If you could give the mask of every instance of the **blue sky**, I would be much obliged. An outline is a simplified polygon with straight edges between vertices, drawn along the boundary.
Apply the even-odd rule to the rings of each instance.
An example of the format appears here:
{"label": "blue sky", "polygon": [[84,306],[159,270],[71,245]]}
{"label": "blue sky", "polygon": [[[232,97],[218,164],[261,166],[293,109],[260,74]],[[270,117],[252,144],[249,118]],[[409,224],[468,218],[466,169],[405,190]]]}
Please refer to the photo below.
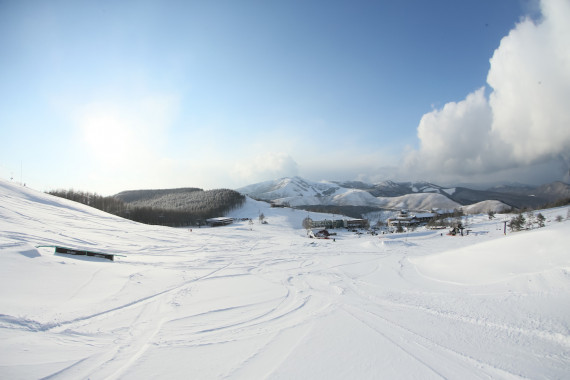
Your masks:
{"label": "blue sky", "polygon": [[[528,133],[538,125],[518,132],[495,124],[496,115],[504,115],[506,89],[521,78],[502,79],[509,75],[491,74],[512,65],[525,39],[552,39],[541,29],[557,30],[556,44],[535,43],[536,49],[547,44],[556,52],[565,50],[569,41],[566,29],[543,15],[545,5],[554,10],[550,14],[566,14],[566,0],[550,0],[540,3],[519,0],[427,1],[0,1],[0,129],[0,175],[42,190],[70,187],[109,194],[128,189],[194,186],[203,188],[236,187],[295,174],[314,180],[429,180],[450,183],[504,180],[534,182],[564,179],[570,138],[562,131],[554,150],[546,140],[541,151],[515,143],[508,137]],[[495,148],[508,153],[502,164],[484,162],[490,142],[471,143],[481,135],[504,142]],[[535,66],[521,69],[522,77],[534,72],[550,72],[538,61]],[[564,85],[568,68],[563,63],[553,69]],[[551,92],[553,97],[566,94],[560,83]],[[493,117],[481,128],[478,118],[492,113]],[[446,139],[451,129],[460,136],[451,142]],[[561,128],[564,117],[551,128]],[[447,149],[461,139],[455,150]],[[436,152],[429,147],[442,145]],[[468,121],[461,115],[474,115]],[[460,157],[467,150],[472,156]]]}

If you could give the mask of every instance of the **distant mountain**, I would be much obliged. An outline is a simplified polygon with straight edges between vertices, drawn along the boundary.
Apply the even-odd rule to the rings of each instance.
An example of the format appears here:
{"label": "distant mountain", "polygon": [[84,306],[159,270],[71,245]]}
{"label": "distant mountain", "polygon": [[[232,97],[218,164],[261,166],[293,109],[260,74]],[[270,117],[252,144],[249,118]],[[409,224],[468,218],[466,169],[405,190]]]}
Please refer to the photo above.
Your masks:
{"label": "distant mountain", "polygon": [[424,193],[433,193],[440,194],[447,196],[454,192],[454,188],[448,188],[440,186],[427,182],[401,182],[386,181],[376,184],[368,184],[361,182],[335,182],[340,186],[359,189],[367,191],[376,197],[395,197],[409,194]]}
{"label": "distant mountain", "polygon": [[404,209],[420,211],[418,210],[430,210],[434,209],[449,210],[460,208],[460,204],[441,194],[428,192],[429,193],[418,193],[408,194],[397,197],[379,197],[377,198],[380,202],[382,208],[391,209]]}
{"label": "distant mountain", "polygon": [[268,201],[280,204],[288,204],[294,206],[330,205],[341,206],[370,206],[377,207],[377,199],[367,191],[353,188],[346,188],[331,182],[315,182],[304,179],[300,177],[291,177],[250,185],[236,190],[255,199]]}
{"label": "distant mountain", "polygon": [[477,214],[486,213],[490,211],[496,212],[498,213],[510,210],[512,208],[502,202],[494,200],[488,200],[465,206],[462,206],[462,211],[466,214]]}
{"label": "distant mountain", "polygon": [[559,199],[570,198],[570,185],[563,182],[558,181],[548,184],[542,185],[538,187],[526,186],[497,186],[488,190],[497,192],[537,198],[545,203],[548,202],[553,202],[559,200]]}
{"label": "distant mountain", "polygon": [[478,204],[474,209],[485,207],[498,208],[492,211],[501,211],[507,208],[536,208],[558,199],[570,197],[570,185],[561,182],[557,182],[539,187],[509,185],[485,190],[476,190],[465,187],[447,187],[425,182],[399,182],[387,181],[375,184],[371,184],[359,181],[338,181],[330,182],[326,181],[316,182],[307,180],[300,177],[292,177],[259,183],[236,189],[241,193],[260,200],[270,201],[279,204],[288,204],[295,207],[331,205],[329,206],[351,206],[395,209],[428,210],[433,208],[446,209],[451,209]]}
{"label": "distant mountain", "polygon": [[403,208],[416,209],[425,209],[438,208],[453,209],[461,205],[448,197],[455,189],[447,189],[427,183],[404,183],[386,182],[374,185],[361,182],[314,182],[298,177],[292,177],[259,183],[236,189],[241,193],[256,199],[297,207],[322,205],[341,206],[358,206],[399,209]]}
{"label": "distant mountain", "polygon": [[526,207],[535,208],[539,207],[548,203],[547,200],[541,198],[528,195],[512,193],[505,193],[494,191],[473,190],[468,188],[458,187],[452,198],[463,205],[468,205],[488,200],[494,200],[502,202],[514,208],[522,209]]}

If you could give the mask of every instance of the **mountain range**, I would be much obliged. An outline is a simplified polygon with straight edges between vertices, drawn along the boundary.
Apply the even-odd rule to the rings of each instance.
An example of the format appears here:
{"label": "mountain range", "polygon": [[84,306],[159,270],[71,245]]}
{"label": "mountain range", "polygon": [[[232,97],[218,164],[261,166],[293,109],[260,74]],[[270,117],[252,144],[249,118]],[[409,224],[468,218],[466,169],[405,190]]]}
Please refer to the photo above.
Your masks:
{"label": "mountain range", "polygon": [[519,209],[528,208],[536,208],[563,198],[570,198],[570,185],[562,182],[556,182],[536,187],[523,185],[519,186],[502,186],[490,188],[486,190],[476,190],[465,187],[447,187],[425,182],[400,182],[386,181],[374,184],[357,181],[326,181],[316,182],[295,176],[257,183],[236,190],[255,199],[268,201],[277,204],[299,207],[328,205],[333,206],[361,206],[391,209],[429,210],[434,208],[443,209],[453,209],[468,206],[472,208],[477,204],[483,202],[494,211],[513,208]]}

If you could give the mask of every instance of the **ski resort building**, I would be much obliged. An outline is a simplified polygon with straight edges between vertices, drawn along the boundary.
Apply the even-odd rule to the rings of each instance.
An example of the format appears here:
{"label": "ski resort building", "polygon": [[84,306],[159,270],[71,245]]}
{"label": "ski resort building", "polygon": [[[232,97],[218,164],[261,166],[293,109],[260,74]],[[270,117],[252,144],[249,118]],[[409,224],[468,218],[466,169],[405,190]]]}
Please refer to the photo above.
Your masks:
{"label": "ski resort building", "polygon": [[321,220],[317,221],[313,220],[311,224],[312,228],[340,228],[344,227],[344,221],[340,219],[335,220],[329,219],[324,219],[326,220]]}
{"label": "ski resort building", "polygon": [[344,226],[346,228],[364,228],[368,227],[369,223],[367,219],[353,219],[349,220],[343,220]]}
{"label": "ski resort building", "polygon": [[312,220],[312,228],[366,228],[368,225],[368,219],[338,219],[334,220],[330,219],[326,219],[318,221]]}
{"label": "ski resort building", "polygon": [[222,217],[218,217],[216,218],[211,218],[206,220],[206,224],[212,227],[222,226],[231,224],[233,223],[233,219],[232,218]]}
{"label": "ski resort building", "polygon": [[395,218],[391,218],[387,220],[388,226],[393,227],[400,225],[403,227],[415,226],[428,223],[432,219],[437,216],[437,213],[430,212],[410,214],[407,210],[401,210],[399,214]]}

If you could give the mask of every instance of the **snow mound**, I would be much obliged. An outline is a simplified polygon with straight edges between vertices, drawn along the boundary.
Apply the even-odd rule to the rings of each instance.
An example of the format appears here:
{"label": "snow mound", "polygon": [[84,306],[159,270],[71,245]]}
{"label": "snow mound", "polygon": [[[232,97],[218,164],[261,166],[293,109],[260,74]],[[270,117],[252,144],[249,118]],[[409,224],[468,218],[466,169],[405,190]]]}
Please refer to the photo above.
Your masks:
{"label": "snow mound", "polygon": [[507,281],[520,276],[537,274],[554,270],[570,270],[570,256],[567,249],[570,244],[570,226],[568,222],[545,230],[523,232],[500,239],[481,243],[433,255],[410,259],[420,274],[435,280],[465,285],[477,285]]}

